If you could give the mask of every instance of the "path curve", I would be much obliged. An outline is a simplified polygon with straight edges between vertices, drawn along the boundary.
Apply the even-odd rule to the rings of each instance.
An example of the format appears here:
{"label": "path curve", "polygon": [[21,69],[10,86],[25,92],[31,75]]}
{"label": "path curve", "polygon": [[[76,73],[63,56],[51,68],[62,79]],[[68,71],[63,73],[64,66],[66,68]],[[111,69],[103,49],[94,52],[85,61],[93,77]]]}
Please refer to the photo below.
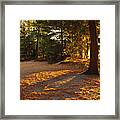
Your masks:
{"label": "path curve", "polygon": [[46,62],[40,62],[29,61],[25,62],[21,62],[20,65],[20,78],[22,79],[27,75],[34,73],[46,71],[51,71],[66,70],[75,70],[83,68],[83,66],[79,63],[74,63],[74,65],[72,64],[49,64]]}

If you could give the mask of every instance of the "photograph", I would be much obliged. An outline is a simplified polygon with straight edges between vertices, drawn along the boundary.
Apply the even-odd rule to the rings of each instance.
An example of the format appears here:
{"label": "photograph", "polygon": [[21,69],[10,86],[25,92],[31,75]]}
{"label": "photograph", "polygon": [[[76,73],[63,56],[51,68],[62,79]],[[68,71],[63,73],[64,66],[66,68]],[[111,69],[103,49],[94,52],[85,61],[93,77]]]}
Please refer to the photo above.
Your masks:
{"label": "photograph", "polygon": [[100,100],[100,20],[20,20],[20,100]]}

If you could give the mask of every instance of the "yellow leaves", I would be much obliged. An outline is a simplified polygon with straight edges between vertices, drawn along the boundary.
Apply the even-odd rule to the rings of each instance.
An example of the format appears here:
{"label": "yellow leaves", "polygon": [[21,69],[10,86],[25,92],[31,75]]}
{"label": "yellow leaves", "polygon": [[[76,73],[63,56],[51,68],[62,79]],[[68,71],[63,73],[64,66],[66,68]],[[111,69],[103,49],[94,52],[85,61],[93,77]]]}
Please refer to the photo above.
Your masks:
{"label": "yellow leaves", "polygon": [[71,98],[65,98],[65,100],[71,100]]}
{"label": "yellow leaves", "polygon": [[52,89],[52,91],[60,89],[58,88],[46,88],[43,90],[47,91],[51,91]]}
{"label": "yellow leaves", "polygon": [[[38,92],[33,92],[30,94],[38,94]],[[41,94],[41,93],[40,92],[40,94]]]}
{"label": "yellow leaves", "polygon": [[[21,80],[21,99],[26,100],[64,100],[99,100],[100,98],[100,81],[98,76],[90,75],[82,75],[78,74],[78,69],[77,71],[67,70],[61,70],[57,71],[48,71],[37,73],[32,74],[27,76],[26,78]],[[70,74],[70,77],[68,73],[73,73],[75,74]],[[68,74],[66,77],[63,75]]]}
{"label": "yellow leaves", "polygon": [[74,78],[68,78],[70,79],[59,81],[55,82],[54,85],[61,85],[66,83],[72,80]]}
{"label": "yellow leaves", "polygon": [[80,90],[85,91],[87,90],[83,87],[84,88],[80,88]]}
{"label": "yellow leaves", "polygon": [[71,72],[71,70],[60,70],[58,71],[52,71],[44,72],[36,73],[29,75],[24,79],[23,78],[20,82],[21,85],[30,85],[36,83],[36,82],[45,81],[52,78],[58,77],[58,76],[66,74]]}
{"label": "yellow leaves", "polygon": [[65,100],[79,100],[79,98],[65,98]]}

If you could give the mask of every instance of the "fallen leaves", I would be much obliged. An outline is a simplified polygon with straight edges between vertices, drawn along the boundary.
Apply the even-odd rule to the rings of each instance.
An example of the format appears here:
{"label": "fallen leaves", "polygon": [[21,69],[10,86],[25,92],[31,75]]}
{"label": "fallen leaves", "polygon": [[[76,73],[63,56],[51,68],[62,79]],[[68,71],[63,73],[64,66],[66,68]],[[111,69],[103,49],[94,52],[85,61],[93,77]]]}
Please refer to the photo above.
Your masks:
{"label": "fallen leaves", "polygon": [[[100,98],[100,80],[99,76],[91,75],[82,75],[83,72],[87,69],[84,64],[84,61],[86,60],[81,61],[77,61],[73,60],[71,62],[58,64],[51,64],[53,65],[48,64],[45,62],[34,62],[27,64],[26,63],[22,64],[21,65],[21,77],[22,75],[20,82],[20,99],[23,100],[99,100]],[[26,77],[26,71],[28,75]]]}
{"label": "fallen leaves", "polygon": [[44,72],[36,73],[29,75],[24,79],[23,78],[20,82],[21,85],[25,85],[25,86],[33,84],[37,82],[44,81],[48,80],[49,79],[57,77],[61,75],[63,75],[71,72],[71,70],[60,70],[58,71],[53,71],[55,72],[50,71]]}
{"label": "fallen leaves", "polygon": [[92,75],[81,75],[77,69],[77,71],[69,70],[61,70],[57,71],[52,71],[36,73],[32,74],[21,80],[20,85],[21,83],[21,99],[24,100],[99,100],[100,98],[100,81],[98,76]]}

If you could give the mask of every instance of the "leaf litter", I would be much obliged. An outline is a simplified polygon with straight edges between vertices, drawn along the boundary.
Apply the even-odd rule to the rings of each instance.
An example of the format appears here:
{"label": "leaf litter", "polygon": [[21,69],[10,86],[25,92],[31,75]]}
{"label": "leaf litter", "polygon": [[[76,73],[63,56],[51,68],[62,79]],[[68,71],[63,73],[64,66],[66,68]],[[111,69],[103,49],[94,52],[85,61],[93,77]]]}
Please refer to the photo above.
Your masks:
{"label": "leaf litter", "polygon": [[31,74],[26,77],[20,81],[20,99],[23,100],[100,100],[100,80],[99,76],[95,75],[85,75],[81,74],[80,69],[76,70],[63,70],[49,71],[45,71]]}

